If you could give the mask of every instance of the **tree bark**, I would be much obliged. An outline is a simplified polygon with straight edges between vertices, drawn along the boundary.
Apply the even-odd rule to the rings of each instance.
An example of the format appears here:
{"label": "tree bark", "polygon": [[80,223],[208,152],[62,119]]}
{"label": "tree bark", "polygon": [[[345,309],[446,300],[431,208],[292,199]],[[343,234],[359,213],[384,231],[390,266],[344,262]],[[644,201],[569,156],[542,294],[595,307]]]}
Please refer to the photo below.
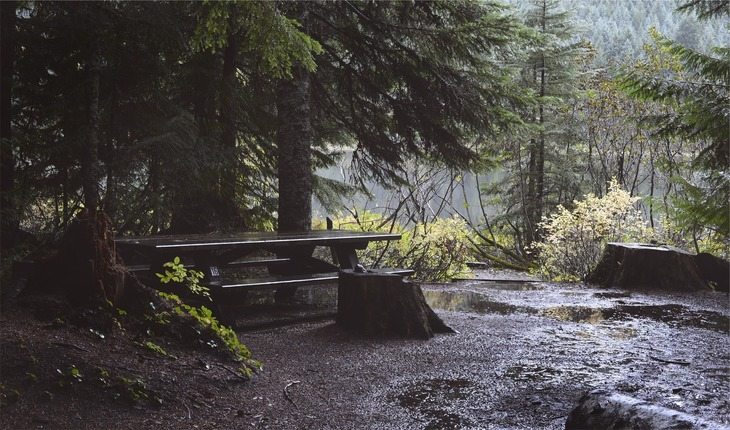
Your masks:
{"label": "tree bark", "polygon": [[454,331],[445,324],[428,305],[420,288],[417,284],[403,281],[403,277],[398,275],[375,273],[360,273],[348,271],[341,271],[339,279],[337,324],[349,330],[365,335],[398,335],[410,338],[429,339],[436,333],[453,333]]}
{"label": "tree bark", "polygon": [[682,250],[666,246],[657,246],[649,244],[623,243],[609,243],[604,250],[602,258],[598,265],[587,278],[587,282],[594,283],[609,287],[636,289],[680,290],[692,291],[708,289],[708,283],[700,273],[694,255]]}
{"label": "tree bark", "polygon": [[[278,208],[278,231],[307,231],[311,229],[312,211],[312,172],[311,149],[313,141],[313,131],[311,119],[310,73],[301,65],[295,65],[292,70],[293,79],[280,81],[277,90],[278,131],[277,130],[279,199]],[[299,3],[298,7],[302,8],[300,21],[306,27],[307,18],[306,3]]]}
{"label": "tree bark", "polygon": [[15,241],[15,234],[19,227],[16,203],[14,194],[15,176],[15,163],[11,140],[12,100],[12,85],[14,65],[14,41],[16,5],[14,0],[0,3],[0,23],[1,27],[0,42],[0,62],[2,62],[0,84],[0,94],[2,98],[0,109],[0,216],[0,248],[4,250],[12,248]]}
{"label": "tree bark", "polygon": [[99,208],[99,183],[100,171],[98,151],[99,145],[100,112],[99,108],[100,88],[100,69],[101,65],[99,40],[95,38],[90,41],[91,45],[88,72],[87,141],[82,153],[81,163],[82,179],[82,184],[84,195],[84,200],[86,207],[95,210]]}
{"label": "tree bark", "polygon": [[220,176],[220,216],[222,224],[227,227],[239,227],[241,222],[236,201],[237,156],[236,151],[236,137],[237,133],[236,120],[236,59],[238,48],[238,38],[232,30],[227,39],[227,43],[223,53],[223,65],[222,82],[220,98],[221,108],[222,136],[222,152],[224,158]]}
{"label": "tree bark", "polygon": [[730,262],[721,258],[715,256],[708,253],[700,253],[695,256],[695,261],[699,270],[700,275],[716,290],[726,292],[730,292]]}
{"label": "tree bark", "polygon": [[309,73],[300,66],[296,66],[293,80],[280,82],[277,94],[277,105],[279,120],[279,126],[277,138],[278,148],[278,172],[279,188],[278,227],[279,231],[307,231],[311,229],[312,168],[311,163],[311,148],[313,137],[310,114],[310,99],[309,92],[310,84]]}
{"label": "tree bark", "polygon": [[115,250],[114,235],[109,218],[103,212],[92,210],[87,208],[72,221],[60,244],[58,253],[47,261],[39,263],[39,267],[29,281],[29,292],[59,292],[68,297],[71,303],[80,307],[106,306],[108,303],[119,304],[124,292],[126,269]]}

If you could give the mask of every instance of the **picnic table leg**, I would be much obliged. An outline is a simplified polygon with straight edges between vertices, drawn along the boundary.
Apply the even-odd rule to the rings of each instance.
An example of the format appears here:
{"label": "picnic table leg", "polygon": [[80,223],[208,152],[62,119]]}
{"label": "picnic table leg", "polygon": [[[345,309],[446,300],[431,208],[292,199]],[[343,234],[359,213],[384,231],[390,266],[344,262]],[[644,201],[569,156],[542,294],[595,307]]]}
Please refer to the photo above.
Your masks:
{"label": "picnic table leg", "polygon": [[354,269],[359,263],[358,256],[357,258],[356,248],[352,247],[333,247],[333,249],[337,258],[337,262],[341,270],[342,269]]}
{"label": "picnic table leg", "polygon": [[[219,262],[217,256],[207,252],[200,252],[192,255],[195,265],[195,269],[200,271],[204,274],[203,283],[209,287],[212,302],[207,304],[214,312],[217,319],[221,322],[227,325],[235,325],[235,320],[231,318],[229,313],[224,305],[227,301],[222,295],[223,291],[220,287],[221,283],[221,276],[219,266]],[[238,299],[241,300],[245,298],[245,291],[243,292],[238,292]]]}
{"label": "picnic table leg", "polygon": [[[273,270],[269,269],[271,274],[290,275],[305,274],[309,272],[305,262],[312,257],[315,247],[313,246],[304,246],[277,252],[277,257],[284,258],[288,258],[292,261],[290,265],[279,267]],[[274,297],[276,303],[289,301],[293,298],[297,290],[297,286],[287,286],[276,289]]]}

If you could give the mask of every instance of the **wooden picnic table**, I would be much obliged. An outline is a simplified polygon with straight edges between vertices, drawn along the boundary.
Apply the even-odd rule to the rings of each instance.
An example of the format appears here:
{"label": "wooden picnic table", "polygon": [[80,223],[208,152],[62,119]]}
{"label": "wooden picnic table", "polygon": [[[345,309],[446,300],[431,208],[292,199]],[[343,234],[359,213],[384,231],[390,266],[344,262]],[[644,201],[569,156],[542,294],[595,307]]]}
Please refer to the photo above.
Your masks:
{"label": "wooden picnic table", "polygon": [[[249,287],[276,287],[286,292],[286,296],[291,296],[297,286],[327,281],[337,280],[339,270],[354,269],[359,264],[357,250],[366,248],[369,242],[400,240],[400,234],[338,230],[316,230],[305,232],[289,233],[267,232],[249,232],[228,234],[178,235],[135,237],[122,237],[115,240],[118,249],[126,261],[143,262],[143,268],[151,273],[162,272],[162,265],[178,256],[185,265],[204,272],[204,283],[214,289],[221,290]],[[221,275],[221,267],[258,266],[268,268],[269,276],[261,278],[244,278],[232,279]],[[316,246],[329,247],[332,251],[334,264],[315,257],[313,253]],[[413,271],[400,269],[380,269],[384,272],[408,275]],[[261,254],[263,250],[274,257],[252,258],[246,256]]]}

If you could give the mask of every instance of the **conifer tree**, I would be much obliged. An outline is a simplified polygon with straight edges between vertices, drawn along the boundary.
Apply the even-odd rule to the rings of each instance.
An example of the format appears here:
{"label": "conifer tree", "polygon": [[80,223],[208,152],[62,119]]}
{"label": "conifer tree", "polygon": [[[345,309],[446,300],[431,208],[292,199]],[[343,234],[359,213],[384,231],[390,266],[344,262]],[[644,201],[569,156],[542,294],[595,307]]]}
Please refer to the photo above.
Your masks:
{"label": "conifer tree", "polygon": [[[523,92],[510,82],[505,63],[511,52],[508,47],[520,37],[520,27],[495,4],[464,1],[406,2],[307,2],[307,32],[322,44],[323,52],[317,59],[317,71],[305,77],[310,88],[308,102],[301,98],[297,112],[309,113],[311,130],[296,135],[281,128],[287,139],[296,138],[295,146],[313,146],[320,155],[333,146],[355,146],[353,161],[365,177],[385,182],[395,179],[408,156],[434,159],[453,166],[466,167],[478,160],[484,139],[517,119],[509,112],[522,102]],[[312,196],[307,177],[317,159],[308,163],[305,157],[296,175],[279,172],[279,204],[292,209],[285,216],[305,220],[310,218],[306,205],[284,202],[292,196]],[[287,121],[303,121],[300,117],[290,115],[291,110],[280,110],[279,123],[288,126]],[[306,81],[299,77],[299,84],[304,85]],[[298,229],[309,227],[299,224]]]}
{"label": "conifer tree", "polygon": [[505,179],[510,185],[502,184],[483,191],[490,193],[495,192],[501,194],[507,189],[506,201],[508,222],[517,237],[519,252],[523,252],[533,242],[539,239],[538,222],[558,204],[570,199],[577,193],[570,190],[576,187],[575,178],[571,178],[573,170],[570,159],[571,133],[567,106],[578,94],[581,76],[584,72],[586,59],[590,51],[586,43],[578,39],[568,12],[561,10],[557,0],[535,0],[526,14],[526,24],[536,33],[537,41],[529,47],[521,69],[520,84],[530,89],[535,97],[535,104],[521,112],[526,127],[509,139],[507,156],[514,166],[512,175]]}
{"label": "conifer tree", "polygon": [[[621,81],[625,90],[634,97],[663,103],[673,108],[666,114],[652,119],[652,126],[655,133],[681,137],[705,143],[705,147],[694,163],[700,175],[695,178],[677,178],[685,187],[689,197],[678,203],[682,219],[689,225],[708,228],[716,233],[720,240],[726,241],[730,230],[730,179],[727,172],[730,165],[730,122],[730,49],[726,47],[716,47],[708,54],[700,53],[662,36],[658,42],[660,47],[679,61],[682,70],[663,70],[660,76],[643,74],[641,70],[634,70],[625,74]],[[694,0],[681,4],[678,10],[695,12],[700,19],[722,18],[730,16],[730,2]]]}

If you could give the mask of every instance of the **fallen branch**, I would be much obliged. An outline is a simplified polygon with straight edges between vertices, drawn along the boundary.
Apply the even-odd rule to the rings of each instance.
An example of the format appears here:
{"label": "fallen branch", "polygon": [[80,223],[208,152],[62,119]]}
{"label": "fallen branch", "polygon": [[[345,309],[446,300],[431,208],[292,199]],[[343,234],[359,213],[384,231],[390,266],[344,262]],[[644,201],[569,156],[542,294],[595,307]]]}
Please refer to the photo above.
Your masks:
{"label": "fallen branch", "polygon": [[683,360],[678,360],[664,359],[656,356],[650,355],[649,356],[650,358],[657,361],[664,363],[671,364],[688,365],[692,364],[690,362]]}
{"label": "fallen branch", "polygon": [[502,267],[519,271],[529,271],[529,266],[522,265],[511,262],[488,253],[484,250],[472,239],[468,238],[474,249],[480,256]]}
{"label": "fallen branch", "polygon": [[242,375],[238,372],[222,364],[216,363],[212,363],[216,366],[222,368],[230,373],[243,380],[244,381],[248,382],[248,379]]}
{"label": "fallen branch", "polygon": [[300,384],[302,382],[300,381],[293,381],[289,383],[283,388],[283,392],[286,399],[291,403],[298,409],[297,405],[288,394],[288,388],[296,384]]}
{"label": "fallen branch", "polygon": [[67,343],[63,342],[52,342],[53,345],[65,347],[75,349],[79,351],[85,352],[89,352],[89,350],[74,344]]}

